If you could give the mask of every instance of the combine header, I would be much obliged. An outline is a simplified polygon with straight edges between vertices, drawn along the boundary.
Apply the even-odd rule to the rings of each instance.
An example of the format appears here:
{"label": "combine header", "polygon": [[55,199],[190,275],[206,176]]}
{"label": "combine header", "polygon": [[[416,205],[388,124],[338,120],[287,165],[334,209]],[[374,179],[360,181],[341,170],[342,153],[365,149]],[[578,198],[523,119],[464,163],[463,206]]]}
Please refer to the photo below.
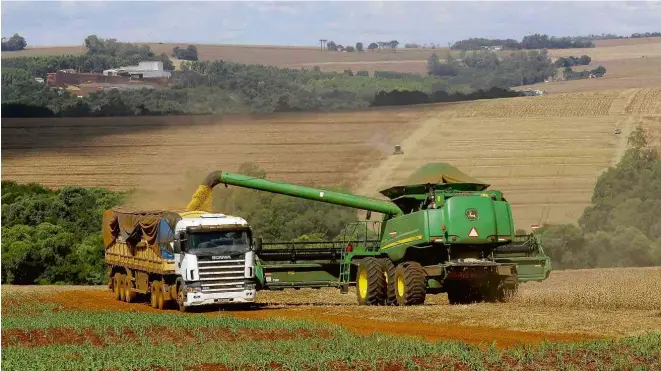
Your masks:
{"label": "combine header", "polygon": [[362,221],[347,226],[341,240],[326,242],[263,242],[257,237],[254,249],[257,255],[256,274],[260,289],[339,287],[345,293],[349,285],[356,285],[358,303],[365,305],[418,305],[424,303],[426,295],[447,292],[451,304],[481,301],[506,301],[516,290],[519,282],[544,280],[549,276],[551,265],[536,234],[515,236],[510,204],[500,192],[444,163],[432,163],[422,167],[410,177],[404,185],[397,185],[381,191],[390,201],[279,182],[228,172],[210,173],[197,193],[207,195],[216,184],[232,185],[365,210],[369,220],[371,212],[384,214],[382,221]]}

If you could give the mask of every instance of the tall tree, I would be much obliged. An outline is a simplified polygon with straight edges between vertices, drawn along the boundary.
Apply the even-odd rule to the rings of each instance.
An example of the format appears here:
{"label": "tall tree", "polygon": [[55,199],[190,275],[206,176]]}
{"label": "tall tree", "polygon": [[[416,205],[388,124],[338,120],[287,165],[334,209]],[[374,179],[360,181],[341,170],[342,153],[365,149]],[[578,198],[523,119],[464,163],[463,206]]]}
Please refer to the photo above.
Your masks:
{"label": "tall tree", "polygon": [[363,43],[361,42],[357,42],[355,46],[355,49],[359,52],[363,52]]}
{"label": "tall tree", "polygon": [[13,51],[22,50],[28,45],[23,37],[16,33],[7,41],[6,38],[2,38],[1,51]]}
{"label": "tall tree", "polygon": [[393,51],[394,53],[399,43],[397,40],[393,40],[388,43],[388,44]]}
{"label": "tall tree", "polygon": [[373,51],[379,48],[379,45],[377,43],[373,42],[368,45],[368,50],[372,50]]}

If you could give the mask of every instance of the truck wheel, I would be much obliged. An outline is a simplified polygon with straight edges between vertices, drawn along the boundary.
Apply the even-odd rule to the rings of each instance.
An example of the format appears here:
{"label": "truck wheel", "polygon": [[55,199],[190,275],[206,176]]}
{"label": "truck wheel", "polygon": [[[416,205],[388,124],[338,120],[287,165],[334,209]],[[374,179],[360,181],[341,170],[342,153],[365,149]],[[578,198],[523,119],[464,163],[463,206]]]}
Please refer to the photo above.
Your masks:
{"label": "truck wheel", "polygon": [[178,285],[177,296],[177,301],[178,307],[180,312],[186,312],[188,308],[184,305],[184,304],[186,300],[186,294],[184,290],[184,286],[185,285],[182,284]]}
{"label": "truck wheel", "polygon": [[426,280],[424,270],[420,264],[413,262],[405,262],[398,265],[395,270],[395,291],[397,304],[401,306],[416,305],[424,304],[426,293]]}
{"label": "truck wheel", "polygon": [[119,274],[118,282],[119,284],[120,297],[120,301],[125,301],[125,287],[124,289],[125,283],[125,275],[123,274]]}
{"label": "truck wheel", "polygon": [[160,281],[153,281],[151,285],[150,296],[150,301],[151,307],[155,309],[158,308],[158,293],[159,285]]}
{"label": "truck wheel", "polygon": [[395,274],[395,266],[389,258],[382,258],[381,261],[383,266],[385,279],[386,279],[386,297],[385,301],[386,305],[396,305],[397,303],[396,295]]}
{"label": "truck wheel", "polygon": [[165,303],[164,294],[163,290],[162,283],[159,283],[157,294],[157,305],[158,309],[163,310],[165,307]]}
{"label": "truck wheel", "polygon": [[116,300],[121,300],[121,292],[120,275],[119,273],[115,273],[112,279],[113,289],[113,293]]}
{"label": "truck wheel", "polygon": [[356,280],[356,292],[359,305],[379,305],[385,303],[386,289],[386,283],[384,267],[378,259],[372,257],[368,257],[361,260],[359,264]]}
{"label": "truck wheel", "polygon": [[124,293],[124,299],[127,303],[131,303],[133,300],[135,296],[135,292],[132,291],[132,284],[130,279],[128,275],[126,275],[124,280],[124,284],[123,287],[125,292]]}

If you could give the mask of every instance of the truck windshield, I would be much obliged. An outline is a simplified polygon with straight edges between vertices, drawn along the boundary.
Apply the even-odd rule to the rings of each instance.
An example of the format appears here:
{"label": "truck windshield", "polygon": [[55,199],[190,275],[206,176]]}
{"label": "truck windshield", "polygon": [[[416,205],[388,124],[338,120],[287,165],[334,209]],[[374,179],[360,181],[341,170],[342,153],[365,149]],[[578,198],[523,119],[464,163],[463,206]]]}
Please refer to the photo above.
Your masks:
{"label": "truck windshield", "polygon": [[232,231],[220,231],[216,230],[205,232],[195,232],[191,233],[188,239],[188,252],[195,254],[209,255],[224,254],[231,254],[244,253],[248,251],[250,246],[250,238],[247,230]]}

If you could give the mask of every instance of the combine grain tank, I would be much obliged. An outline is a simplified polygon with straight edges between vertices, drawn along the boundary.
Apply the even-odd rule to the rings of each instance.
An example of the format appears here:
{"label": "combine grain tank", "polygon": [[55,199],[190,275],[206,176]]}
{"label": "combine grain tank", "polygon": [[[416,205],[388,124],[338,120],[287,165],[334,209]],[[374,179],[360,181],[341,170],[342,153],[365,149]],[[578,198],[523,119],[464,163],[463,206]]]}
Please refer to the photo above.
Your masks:
{"label": "combine grain tank", "polygon": [[[327,242],[263,242],[258,238],[255,250],[258,256],[258,277],[261,289],[273,289],[336,286],[346,292],[347,286],[356,285],[358,303],[369,305],[386,304],[409,305],[423,304],[427,294],[446,292],[451,303],[467,303],[479,301],[505,301],[516,291],[519,281],[541,281],[547,278],[551,269],[550,260],[544,253],[541,242],[536,235],[516,236],[510,205],[502,193],[446,164],[435,163],[423,166],[402,185],[397,185],[380,191],[389,201],[262,179],[239,174],[217,172],[210,174],[204,183],[211,187],[220,183],[276,193],[360,209],[384,214],[381,222],[367,221],[349,225],[340,240]],[[370,229],[375,232],[370,239]]]}
{"label": "combine grain tank", "polygon": [[109,268],[109,285],[117,300],[133,302],[138,294],[148,295],[152,307],[162,309],[170,302],[176,302],[181,311],[193,306],[254,301],[255,293],[254,254],[251,248],[252,242],[251,229],[245,220],[221,214],[212,214],[202,211],[178,212],[162,211],[133,211],[113,208],[103,214],[103,229],[105,248],[105,262]]}

